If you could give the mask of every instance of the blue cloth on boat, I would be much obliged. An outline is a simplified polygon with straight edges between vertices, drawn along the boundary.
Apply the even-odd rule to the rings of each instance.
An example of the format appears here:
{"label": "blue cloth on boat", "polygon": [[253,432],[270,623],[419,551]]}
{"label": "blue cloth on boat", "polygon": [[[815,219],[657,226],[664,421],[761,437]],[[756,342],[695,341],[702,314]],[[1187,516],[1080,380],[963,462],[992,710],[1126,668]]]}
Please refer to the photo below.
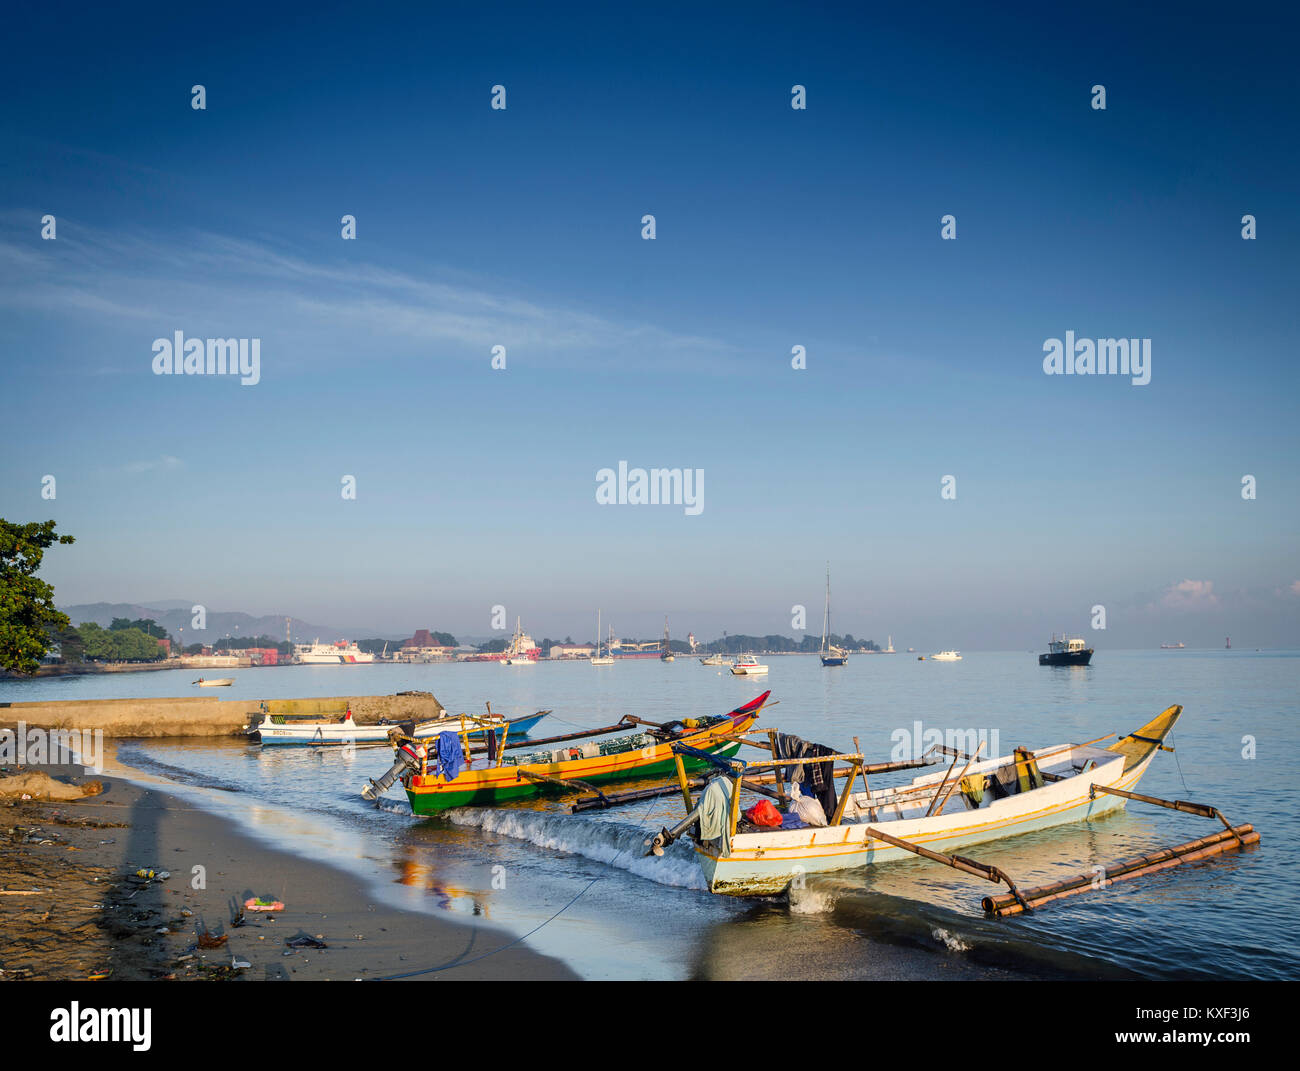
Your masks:
{"label": "blue cloth on boat", "polygon": [[438,738],[436,748],[438,762],[440,771],[446,780],[454,780],[460,774],[464,759],[463,752],[458,734],[448,731],[442,731]]}
{"label": "blue cloth on boat", "polygon": [[730,854],[730,824],[733,783],[729,777],[715,777],[707,786],[700,800],[699,809],[700,835],[703,840],[716,840],[721,838],[722,854]]}

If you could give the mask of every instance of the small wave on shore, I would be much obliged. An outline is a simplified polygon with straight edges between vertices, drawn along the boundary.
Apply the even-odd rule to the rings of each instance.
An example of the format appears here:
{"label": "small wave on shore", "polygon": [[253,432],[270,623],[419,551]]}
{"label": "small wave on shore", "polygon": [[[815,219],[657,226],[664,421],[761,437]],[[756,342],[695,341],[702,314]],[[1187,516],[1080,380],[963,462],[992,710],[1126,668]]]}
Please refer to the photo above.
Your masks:
{"label": "small wave on shore", "polygon": [[244,791],[240,786],[196,771],[165,763],[149,755],[137,745],[129,741],[118,745],[117,757],[123,764],[168,780],[174,783],[211,789],[224,792],[237,793]]}
{"label": "small wave on shore", "polygon": [[447,812],[446,818],[457,825],[468,826],[525,841],[543,849],[582,856],[666,886],[703,890],[706,886],[689,844],[681,841],[669,846],[661,857],[646,857],[645,841],[655,831],[622,823],[581,821],[567,814],[505,809],[492,809],[465,807]]}

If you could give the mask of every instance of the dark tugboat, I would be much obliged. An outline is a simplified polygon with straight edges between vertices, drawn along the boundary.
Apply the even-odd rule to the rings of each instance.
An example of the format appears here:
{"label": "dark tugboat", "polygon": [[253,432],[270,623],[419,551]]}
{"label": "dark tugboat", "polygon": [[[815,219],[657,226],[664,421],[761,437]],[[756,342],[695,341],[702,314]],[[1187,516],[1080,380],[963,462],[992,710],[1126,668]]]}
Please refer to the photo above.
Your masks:
{"label": "dark tugboat", "polygon": [[1064,636],[1058,640],[1053,633],[1049,646],[1049,653],[1039,655],[1039,664],[1051,666],[1088,666],[1094,652],[1092,648],[1087,648],[1083,639]]}

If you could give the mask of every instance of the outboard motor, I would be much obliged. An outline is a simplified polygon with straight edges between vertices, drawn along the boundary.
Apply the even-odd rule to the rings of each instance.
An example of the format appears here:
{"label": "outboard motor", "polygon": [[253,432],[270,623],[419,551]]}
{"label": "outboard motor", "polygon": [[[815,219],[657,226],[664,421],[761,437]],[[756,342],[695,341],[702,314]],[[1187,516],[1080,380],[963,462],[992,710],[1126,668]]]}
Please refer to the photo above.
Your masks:
{"label": "outboard motor", "polygon": [[[373,779],[362,790],[362,797],[369,801],[375,801],[387,791],[399,778],[403,778],[419,771],[427,756],[427,750],[424,745],[408,738],[405,743],[400,742],[404,734],[396,730],[390,732],[389,736],[395,747],[395,761],[388,771],[377,781]],[[414,732],[414,725],[410,724],[410,730]]]}

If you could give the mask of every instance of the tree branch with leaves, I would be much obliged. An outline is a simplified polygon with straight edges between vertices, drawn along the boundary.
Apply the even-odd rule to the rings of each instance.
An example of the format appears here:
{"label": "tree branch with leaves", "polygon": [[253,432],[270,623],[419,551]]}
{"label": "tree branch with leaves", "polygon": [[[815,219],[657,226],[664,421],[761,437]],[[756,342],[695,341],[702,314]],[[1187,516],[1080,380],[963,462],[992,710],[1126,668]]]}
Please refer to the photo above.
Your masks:
{"label": "tree branch with leaves", "polygon": [[23,673],[34,673],[52,644],[54,634],[69,629],[69,618],[54,608],[54,587],[36,577],[46,549],[55,544],[73,544],[73,536],[56,534],[54,521],[17,524],[0,518],[0,668]]}

